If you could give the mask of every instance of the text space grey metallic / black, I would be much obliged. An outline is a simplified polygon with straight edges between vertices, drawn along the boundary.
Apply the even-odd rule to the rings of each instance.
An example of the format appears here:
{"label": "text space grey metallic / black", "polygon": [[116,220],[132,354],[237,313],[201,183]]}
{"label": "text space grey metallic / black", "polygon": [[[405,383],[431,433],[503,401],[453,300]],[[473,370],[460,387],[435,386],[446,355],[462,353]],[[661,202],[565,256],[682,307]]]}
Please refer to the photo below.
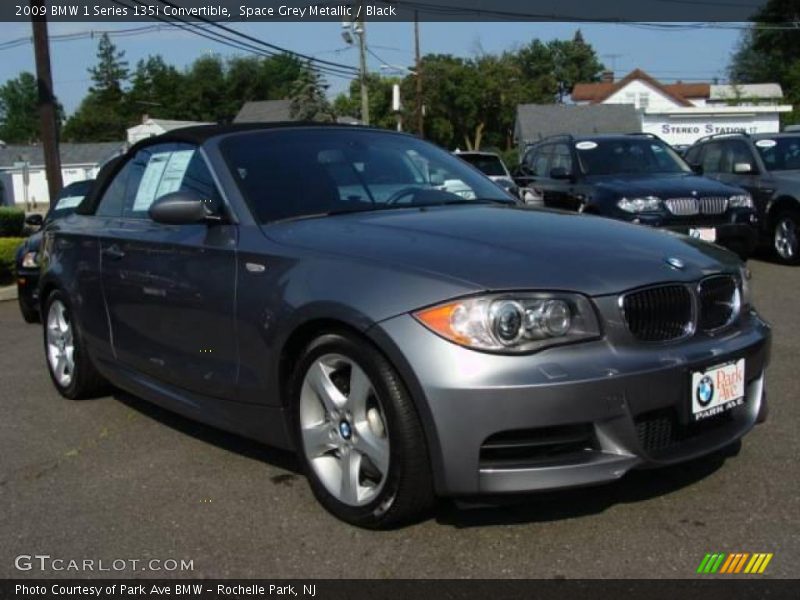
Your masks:
{"label": "text space grey metallic / black", "polygon": [[469,495],[542,490],[614,481],[633,467],[666,465],[706,454],[733,443],[766,416],[765,371],[769,359],[770,329],[751,306],[747,271],[728,250],[683,236],[601,218],[525,208],[469,165],[412,136],[364,128],[298,125],[190,127],[142,142],[105,169],[76,214],[46,226],[40,293],[48,369],[58,390],[69,399],[97,394],[107,382],[189,417],[297,452],[316,496],[329,511],[348,522],[367,527],[391,526],[424,514],[436,495]]}

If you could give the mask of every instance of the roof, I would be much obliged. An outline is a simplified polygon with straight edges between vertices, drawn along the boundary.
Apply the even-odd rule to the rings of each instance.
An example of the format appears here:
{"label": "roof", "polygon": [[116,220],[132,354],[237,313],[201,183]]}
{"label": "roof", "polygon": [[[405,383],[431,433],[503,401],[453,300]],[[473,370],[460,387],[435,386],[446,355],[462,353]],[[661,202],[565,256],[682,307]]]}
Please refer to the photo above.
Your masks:
{"label": "roof", "polygon": [[282,122],[238,123],[194,126],[178,129],[142,140],[133,145],[130,151],[134,152],[141,147],[167,142],[183,142],[200,145],[212,138],[228,134],[290,128],[333,128],[357,130],[372,130],[394,135],[410,135],[376,127],[360,126],[336,123],[297,121],[286,121]]}
{"label": "roof", "polygon": [[234,123],[272,122],[291,121],[291,100],[268,100],[266,101],[253,101],[245,103],[235,118]]}
{"label": "roof", "polygon": [[192,126],[210,124],[206,122],[196,121],[166,120],[168,119],[150,118],[147,122],[157,125],[166,131],[170,131],[175,129]]}
{"label": "roof", "polygon": [[780,84],[776,83],[764,83],[760,84],[710,85],[710,100],[734,100],[740,98],[745,98],[752,99],[756,98],[769,99],[776,99],[783,98],[783,91]]}
{"label": "roof", "polygon": [[690,84],[680,83],[664,85],[640,69],[634,69],[623,78],[615,82],[585,83],[575,84],[571,97],[573,101],[586,101],[597,104],[601,103],[633,81],[643,81],[658,90],[681,106],[693,106],[687,98],[708,98],[710,93],[710,85],[706,83],[694,83]]}
{"label": "roof", "polygon": [[641,118],[639,113],[632,105],[622,104],[581,106],[577,105],[546,105],[527,104],[518,105],[515,130],[518,141],[525,143],[536,141],[544,137],[559,134],[583,135],[588,134],[637,132],[641,130]]}
{"label": "roof", "polygon": [[[121,142],[85,143],[61,143],[59,147],[62,166],[77,165],[94,165],[103,163],[109,158],[124,151],[126,144]],[[44,148],[40,145],[9,145],[0,147],[0,168],[6,168],[13,167],[16,162],[28,161],[31,166],[44,166]]]}

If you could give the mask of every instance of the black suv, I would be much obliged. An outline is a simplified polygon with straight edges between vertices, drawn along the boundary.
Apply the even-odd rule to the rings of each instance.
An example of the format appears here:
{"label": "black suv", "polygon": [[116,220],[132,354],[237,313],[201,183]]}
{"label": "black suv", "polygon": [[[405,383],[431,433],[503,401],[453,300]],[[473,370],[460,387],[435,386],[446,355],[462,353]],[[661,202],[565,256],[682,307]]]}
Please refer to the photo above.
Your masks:
{"label": "black suv", "polygon": [[726,246],[745,259],[757,244],[756,217],[752,199],[746,190],[696,175],[672,148],[656,136],[647,134],[576,136],[567,135],[548,138],[529,147],[515,173],[515,181],[522,190],[540,198],[547,207],[595,214],[645,225],[666,228]]}
{"label": "black suv", "polygon": [[759,214],[761,242],[771,247],[780,261],[787,264],[800,264],[800,133],[750,134],[723,134],[703,138],[694,144],[686,153],[686,161],[703,170],[704,174],[722,182],[739,186],[747,190],[752,196]]}

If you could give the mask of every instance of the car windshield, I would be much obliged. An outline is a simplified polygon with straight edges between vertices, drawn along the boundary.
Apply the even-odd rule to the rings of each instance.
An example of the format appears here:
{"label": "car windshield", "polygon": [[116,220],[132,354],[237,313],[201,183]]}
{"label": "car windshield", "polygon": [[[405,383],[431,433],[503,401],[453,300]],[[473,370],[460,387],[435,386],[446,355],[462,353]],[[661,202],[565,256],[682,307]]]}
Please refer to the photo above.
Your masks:
{"label": "car windshield", "polygon": [[410,136],[371,130],[320,127],[311,129],[277,129],[237,134],[222,141],[220,147],[232,174],[256,218],[263,223],[293,218],[359,211],[448,204],[489,202],[514,203],[502,190],[446,151]]}
{"label": "car windshield", "polygon": [[800,136],[782,136],[771,139],[759,139],[755,141],[755,145],[759,152],[766,167],[770,171],[800,170]]}
{"label": "car windshield", "polygon": [[65,187],[59,195],[57,202],[52,208],[48,215],[48,219],[57,218],[62,218],[71,215],[87,194],[92,184],[91,180],[72,183]]}
{"label": "car windshield", "polygon": [[494,155],[474,154],[463,153],[456,156],[472,165],[488,176],[507,176],[507,173],[500,158]]}
{"label": "car windshield", "polygon": [[623,139],[599,140],[577,142],[575,146],[583,172],[588,175],[679,173],[687,173],[692,171],[675,151],[661,141],[647,138],[627,138]]}

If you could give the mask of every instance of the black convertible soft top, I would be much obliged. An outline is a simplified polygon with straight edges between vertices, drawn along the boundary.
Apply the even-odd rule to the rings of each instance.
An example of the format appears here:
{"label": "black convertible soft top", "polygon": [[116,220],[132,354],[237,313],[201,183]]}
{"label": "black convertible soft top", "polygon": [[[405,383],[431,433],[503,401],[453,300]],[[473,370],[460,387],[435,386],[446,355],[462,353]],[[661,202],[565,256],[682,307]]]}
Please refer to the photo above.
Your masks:
{"label": "black convertible soft top", "polygon": [[246,123],[208,125],[199,125],[176,129],[157,136],[147,138],[136,143],[122,156],[116,157],[107,163],[101,168],[89,193],[75,210],[76,214],[89,215],[94,213],[100,198],[109,183],[125,162],[127,157],[132,156],[142,148],[155,144],[175,142],[176,143],[190,143],[198,146],[215,137],[235,133],[284,128],[309,128],[313,127],[338,128],[379,129],[349,124],[290,121],[286,122]]}

